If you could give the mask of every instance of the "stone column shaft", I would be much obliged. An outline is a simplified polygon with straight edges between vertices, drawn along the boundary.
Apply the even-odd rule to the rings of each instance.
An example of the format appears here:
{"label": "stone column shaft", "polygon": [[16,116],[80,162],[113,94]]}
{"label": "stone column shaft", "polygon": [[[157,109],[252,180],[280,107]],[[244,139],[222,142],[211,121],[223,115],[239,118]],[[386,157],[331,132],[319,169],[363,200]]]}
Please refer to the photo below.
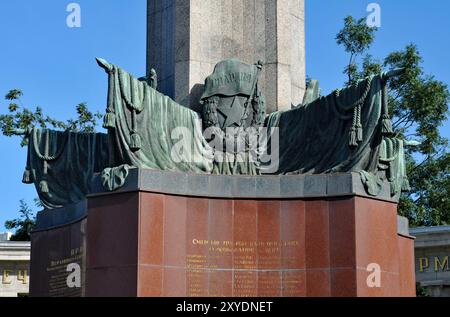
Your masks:
{"label": "stone column shaft", "polygon": [[159,78],[159,90],[184,105],[199,111],[198,101],[205,78],[212,73],[216,63],[226,58],[237,58],[247,63],[253,63],[262,59],[266,64],[260,78],[261,87],[266,97],[267,112],[290,109],[291,104],[298,105],[302,101],[305,89],[305,48],[304,25],[304,0],[148,0],[148,70],[155,67]]}

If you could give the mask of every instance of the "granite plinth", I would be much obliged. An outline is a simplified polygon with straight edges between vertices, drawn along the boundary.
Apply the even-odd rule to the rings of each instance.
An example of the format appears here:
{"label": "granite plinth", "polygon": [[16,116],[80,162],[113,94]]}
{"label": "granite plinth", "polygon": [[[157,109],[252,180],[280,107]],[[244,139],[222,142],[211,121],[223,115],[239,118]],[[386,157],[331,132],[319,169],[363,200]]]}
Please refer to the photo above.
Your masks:
{"label": "granite plinth", "polygon": [[201,174],[190,174],[178,172],[167,172],[155,170],[132,168],[129,172],[125,185],[117,191],[111,192],[106,192],[102,185],[100,176],[94,177],[91,197],[139,191],[196,197],[225,198],[234,199],[238,198],[251,199],[271,199],[320,198],[357,196],[396,203],[398,202],[398,196],[391,197],[389,183],[384,184],[383,189],[376,198],[368,195],[362,183],[359,173],[344,173],[313,175],[307,175],[243,176],[239,175],[233,176]]}
{"label": "granite plinth", "polygon": [[[71,206],[50,211],[44,211],[39,213],[37,219],[37,228],[31,235],[30,289],[30,295],[33,297],[81,297],[85,295],[86,242],[87,208],[83,209],[82,206],[86,206],[86,201],[76,206]],[[80,287],[69,287],[67,283],[67,278],[72,271],[68,271],[68,265],[77,264],[80,269]]]}
{"label": "granite plinth", "polygon": [[[180,175],[176,173],[134,170],[122,191],[112,193],[98,192],[88,197],[86,296],[354,296],[415,296],[413,241],[411,237],[398,232],[397,203],[391,199],[375,199],[357,191],[361,188],[352,174],[326,176],[279,176],[271,180],[257,177],[242,178],[201,175]],[[366,281],[371,273],[366,268],[375,263],[380,267],[381,287],[371,287]],[[289,179],[290,184],[303,183],[303,191],[293,185],[290,190],[299,190],[298,195],[277,190],[279,183],[281,188],[285,177]],[[335,187],[338,177],[344,185]],[[222,193],[213,189],[215,185],[223,189]],[[173,181],[179,186],[170,187]]]}
{"label": "granite plinth", "polygon": [[[57,210],[40,212],[36,231],[32,233],[31,279],[31,296],[298,296],[415,296],[413,237],[408,235],[408,222],[396,214],[397,201],[389,195],[388,186],[383,195],[373,199],[365,193],[358,174],[237,177],[186,174],[146,170],[132,169],[124,187],[115,192],[104,192],[97,176],[92,186],[94,190],[84,203]],[[69,288],[66,283],[68,263],[80,264],[82,284],[80,288]],[[367,287],[367,265],[377,263],[381,270],[381,287]]]}

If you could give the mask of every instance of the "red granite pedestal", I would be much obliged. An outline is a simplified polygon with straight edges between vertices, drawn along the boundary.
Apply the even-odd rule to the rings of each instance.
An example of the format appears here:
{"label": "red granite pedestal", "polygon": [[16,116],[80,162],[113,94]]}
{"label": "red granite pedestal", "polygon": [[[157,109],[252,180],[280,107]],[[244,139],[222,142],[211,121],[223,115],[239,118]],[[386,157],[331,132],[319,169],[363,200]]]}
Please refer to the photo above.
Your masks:
{"label": "red granite pedestal", "polygon": [[[76,221],[59,226],[33,232],[31,236],[31,252],[30,275],[30,295],[33,297],[80,297],[84,296],[85,286],[84,282],[85,276],[86,259],[85,246],[86,239],[85,235],[87,219],[83,218]],[[75,263],[80,267],[80,287],[69,288],[67,284],[67,276],[73,272],[67,270],[68,265]],[[55,212],[65,213],[67,210],[57,210]]]}
{"label": "red granite pedestal", "polygon": [[[397,205],[392,202],[357,196],[291,199],[229,199],[193,197],[139,191],[94,196],[88,199],[86,286],[86,296],[271,296],[415,296],[413,238],[399,234],[397,230]],[[370,264],[376,264],[380,269],[380,287],[370,287],[367,281],[372,272],[367,270]]]}

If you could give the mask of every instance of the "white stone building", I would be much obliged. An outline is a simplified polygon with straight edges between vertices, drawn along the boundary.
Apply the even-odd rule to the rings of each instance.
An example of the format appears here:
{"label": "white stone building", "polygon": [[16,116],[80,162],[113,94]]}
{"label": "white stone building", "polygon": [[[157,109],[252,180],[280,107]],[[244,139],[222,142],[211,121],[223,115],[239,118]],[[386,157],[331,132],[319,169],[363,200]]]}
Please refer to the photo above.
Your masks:
{"label": "white stone building", "polygon": [[30,253],[30,242],[16,242],[10,241],[11,233],[2,233],[0,236],[0,297],[7,297],[28,296],[29,290],[29,275]]}
{"label": "white stone building", "polygon": [[410,230],[411,235],[416,237],[415,245],[416,279],[422,286],[426,288],[430,296],[435,297],[450,297],[450,265],[449,261],[450,253],[450,226],[440,226],[438,227],[429,227],[415,228]]}

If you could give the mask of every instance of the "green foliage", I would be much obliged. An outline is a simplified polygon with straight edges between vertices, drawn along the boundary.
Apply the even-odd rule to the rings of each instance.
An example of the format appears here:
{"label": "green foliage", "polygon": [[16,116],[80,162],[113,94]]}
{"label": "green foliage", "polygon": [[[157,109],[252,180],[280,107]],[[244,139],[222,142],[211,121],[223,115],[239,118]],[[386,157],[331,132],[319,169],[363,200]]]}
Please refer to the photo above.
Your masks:
{"label": "green foliage", "polygon": [[389,84],[390,93],[389,104],[390,111],[393,117],[393,126],[400,138],[417,140],[421,142],[420,146],[414,149],[409,149],[406,154],[408,159],[407,170],[412,190],[409,195],[403,197],[399,207],[400,213],[409,218],[412,226],[429,226],[450,224],[450,206],[449,202],[450,188],[449,174],[450,170],[450,156],[448,152],[448,140],[440,135],[439,129],[448,118],[448,106],[450,95],[447,85],[430,75],[425,75],[421,65],[422,58],[416,46],[410,43],[404,50],[393,52],[385,58],[383,66],[390,69],[405,68],[404,74],[391,80]]}
{"label": "green foliage", "polygon": [[364,78],[368,77],[372,75],[379,74],[382,72],[382,66],[379,61],[374,59],[371,54],[369,54],[364,57],[362,64],[362,71],[360,75],[361,79]]}
{"label": "green foliage", "polygon": [[344,71],[344,73],[348,75],[348,80],[347,84],[350,85],[354,83],[357,79],[358,68],[355,59],[369,49],[374,40],[376,29],[375,27],[369,27],[366,22],[365,18],[357,20],[351,16],[347,16],[344,21],[344,28],[337,34],[336,39],[338,45],[344,46],[345,51],[350,54],[350,60],[348,65]]}
{"label": "green foliage", "polygon": [[[409,218],[412,226],[426,226],[450,224],[450,182],[449,178],[450,164],[450,156],[448,149],[448,140],[441,136],[439,129],[448,119],[448,106],[450,99],[450,93],[447,85],[430,75],[425,74],[422,64],[423,60],[416,45],[410,43],[402,50],[395,51],[390,54],[381,62],[368,55],[363,58],[361,65],[354,63],[346,67],[345,72],[349,74],[351,83],[373,74],[378,74],[383,70],[404,69],[404,73],[400,76],[389,81],[389,110],[392,117],[393,127],[398,137],[405,140],[414,140],[422,143],[417,147],[406,149],[407,172],[412,190],[408,195],[403,195],[400,200],[399,209],[400,214]],[[337,44],[343,44],[346,50],[351,56],[351,61],[355,54],[368,50],[374,39],[374,32],[368,27],[364,27],[362,19],[355,24],[355,19],[346,17],[344,27],[337,36]]]}
{"label": "green foliage", "polygon": [[426,288],[421,285],[420,283],[416,283],[416,296],[419,297],[430,297],[430,296]]}
{"label": "green foliage", "polygon": [[[33,127],[48,128],[59,130],[65,130],[69,129],[73,131],[91,133],[96,131],[97,121],[101,119],[102,115],[100,112],[94,113],[90,111],[85,103],[81,103],[76,107],[77,117],[78,118],[65,121],[58,120],[48,115],[44,115],[42,108],[37,107],[33,110],[26,107],[23,107],[20,99],[23,95],[23,91],[16,89],[10,91],[6,94],[5,99],[10,102],[7,108],[9,112],[0,115],[0,129],[3,135],[8,136],[12,136],[14,131],[18,129],[26,130]],[[22,146],[26,145],[26,140],[22,139]]]}
{"label": "green foliage", "polygon": [[[35,226],[36,221],[32,210],[24,200],[20,200],[20,205],[19,214],[20,214],[19,218],[11,220],[5,222],[5,228],[9,230],[15,230],[15,234],[11,237],[11,241],[30,241],[31,237],[31,233]],[[35,199],[36,206],[39,206],[40,203],[38,199]]]}
{"label": "green foliage", "polygon": [[435,158],[429,158],[419,164],[409,156],[408,167],[408,175],[412,190],[410,195],[404,195],[399,206],[399,213],[409,218],[412,226],[428,226],[445,225],[450,224],[450,180],[449,176],[450,170],[450,153],[446,152],[439,155]]}
{"label": "green foliage", "polygon": [[405,73],[397,78],[392,79],[389,83],[389,87],[391,91],[390,105],[390,109],[394,119],[394,128],[407,137],[416,139],[422,142],[419,151],[426,156],[435,154],[447,146],[447,141],[439,135],[439,129],[447,118],[448,112],[448,103],[450,98],[450,94],[446,84],[437,80],[432,75],[425,75],[421,66],[422,58],[416,46],[410,43],[404,50],[391,53],[384,61],[384,66],[390,69],[401,68],[405,68]]}
{"label": "green foliage", "polygon": [[13,89],[8,92],[5,97],[6,100],[10,100],[11,101],[20,99],[21,96],[23,96],[23,92],[22,91],[17,89]]}
{"label": "green foliage", "polygon": [[93,113],[89,111],[86,103],[81,103],[76,107],[76,111],[78,116],[79,117],[75,120],[72,119],[68,120],[68,124],[71,128],[73,130],[82,132],[91,133],[95,132],[97,120],[104,118],[102,114],[98,112],[97,113]]}

